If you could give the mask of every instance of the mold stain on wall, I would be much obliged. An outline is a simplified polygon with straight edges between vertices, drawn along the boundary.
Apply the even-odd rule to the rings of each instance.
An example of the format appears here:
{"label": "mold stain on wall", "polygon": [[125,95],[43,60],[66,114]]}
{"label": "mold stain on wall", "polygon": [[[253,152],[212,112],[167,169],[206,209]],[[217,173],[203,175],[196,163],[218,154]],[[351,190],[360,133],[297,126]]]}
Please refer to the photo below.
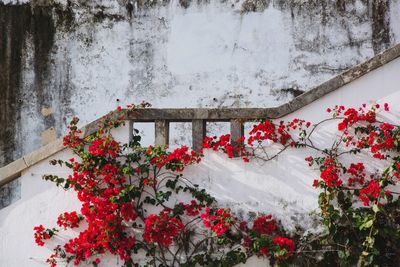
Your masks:
{"label": "mold stain on wall", "polygon": [[[48,78],[48,69],[49,55],[53,45],[53,41],[55,30],[51,9],[47,7],[32,6],[28,4],[18,5],[5,5],[0,3],[0,126],[0,166],[4,165],[21,156],[18,152],[20,149],[16,146],[20,144],[15,140],[18,135],[16,131],[20,120],[20,109],[29,99],[24,98],[21,94],[21,88],[23,80],[23,67],[25,64],[27,42],[32,39],[34,50],[34,56],[33,67],[35,76],[34,81],[31,87],[31,91],[39,100],[44,106],[49,98],[48,92],[44,90],[46,82]],[[0,208],[10,204],[20,196],[20,185],[17,179],[17,181],[0,188]],[[48,120],[45,124],[54,124],[54,118],[47,116]]]}
{"label": "mold stain on wall", "polygon": [[[69,115],[79,115],[88,108],[88,98],[103,97],[108,99],[137,99],[150,101],[160,106],[174,106],[173,96],[189,94],[197,99],[179,99],[186,105],[217,107],[267,105],[283,103],[309,89],[314,85],[382,51],[394,43],[391,29],[390,8],[395,3],[388,0],[218,0],[134,0],[86,1],[82,0],[52,1],[48,0],[32,1],[26,4],[4,4],[0,1],[0,126],[0,167],[42,145],[40,139],[43,133],[54,132],[59,136],[67,123]],[[195,19],[179,30],[174,40],[177,41],[185,31],[186,37],[193,37],[190,27],[197,27],[203,12],[208,16],[222,16],[228,20],[208,24],[211,35],[204,34],[204,39],[213,38],[211,44],[219,42],[229,46],[231,35],[225,35],[224,29],[213,29],[222,23],[230,30],[234,24],[233,35],[251,39],[252,35],[242,31],[246,21],[248,31],[254,30],[254,36],[265,38],[258,40],[258,46],[251,40],[241,40],[243,47],[236,47],[227,61],[236,58],[230,63],[220,65],[221,70],[212,71],[202,70],[175,74],[168,61],[170,56],[166,48],[170,43],[175,19],[185,17],[182,22],[187,24],[189,17]],[[239,63],[241,58],[257,53],[263,56],[269,51],[263,41],[276,42],[276,38],[269,38],[263,29],[268,25],[250,25],[251,23],[268,21],[265,16],[278,16],[284,25],[277,25],[282,32],[277,33],[287,47],[282,47],[282,62],[277,62],[280,71],[271,71],[268,65],[262,66],[252,72],[245,73],[237,66],[228,65]],[[116,68],[126,71],[126,78],[121,76],[110,78],[125,80],[121,88],[105,88],[100,80]],[[94,120],[98,115],[92,108],[85,120]],[[35,129],[27,129],[26,120],[34,120]],[[28,134],[40,141],[33,143],[32,138],[25,139]],[[211,51],[206,47],[199,45],[206,53]],[[217,48],[224,54],[226,49],[222,46]],[[197,51],[189,51],[188,55],[196,55]],[[185,136],[183,127],[178,135]],[[43,109],[54,111],[42,113]],[[127,62],[122,67],[120,61]],[[179,56],[175,50],[173,56]],[[400,8],[400,1],[395,7]],[[22,148],[29,144],[29,149]],[[97,104],[98,100],[89,103]]]}

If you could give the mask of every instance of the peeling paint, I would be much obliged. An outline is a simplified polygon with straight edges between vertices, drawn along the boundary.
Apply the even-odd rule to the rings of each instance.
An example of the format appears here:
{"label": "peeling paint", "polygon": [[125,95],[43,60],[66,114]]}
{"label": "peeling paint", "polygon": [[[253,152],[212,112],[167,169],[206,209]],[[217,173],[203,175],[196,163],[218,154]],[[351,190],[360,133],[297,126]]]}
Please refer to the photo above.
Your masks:
{"label": "peeling paint", "polygon": [[56,140],[57,136],[54,127],[51,127],[42,132],[42,145],[45,145],[51,143],[51,142]]}
{"label": "peeling paint", "polygon": [[[13,5],[0,4],[0,68],[6,70],[0,74],[1,94],[0,100],[1,122],[5,126],[0,131],[0,166],[40,146],[42,142],[41,133],[52,127],[57,137],[63,134],[69,119],[74,115],[81,117],[83,123],[91,121],[119,105],[145,100],[157,107],[255,107],[274,106],[285,102],[383,50],[396,42],[400,26],[393,17],[400,6],[400,2],[356,0],[347,1],[309,0],[214,0],[137,0],[87,1],[57,0],[30,1],[25,4]],[[172,137],[171,143],[184,142],[178,136],[186,136],[187,126],[177,126],[178,138]],[[53,107],[51,112],[42,109]]]}
{"label": "peeling paint", "polygon": [[50,115],[54,113],[54,108],[52,107],[43,107],[41,110],[42,115],[45,116],[45,117]]}

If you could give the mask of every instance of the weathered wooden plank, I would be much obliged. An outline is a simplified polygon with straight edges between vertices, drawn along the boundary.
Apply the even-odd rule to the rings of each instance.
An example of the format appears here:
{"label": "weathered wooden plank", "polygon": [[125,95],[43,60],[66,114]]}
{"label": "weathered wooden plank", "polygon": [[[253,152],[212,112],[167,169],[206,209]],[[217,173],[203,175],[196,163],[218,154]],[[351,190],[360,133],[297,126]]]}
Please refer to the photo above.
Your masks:
{"label": "weathered wooden plank", "polygon": [[192,149],[198,152],[201,150],[204,138],[206,135],[206,122],[207,121],[203,120],[195,119],[197,120],[192,120]]}
{"label": "weathered wooden plank", "polygon": [[[238,146],[237,140],[242,137],[244,136],[244,125],[242,121],[240,120],[231,120],[230,124],[231,138],[231,143],[234,148],[237,144]],[[234,152],[234,156],[239,156],[238,153]]]}
{"label": "weathered wooden plank", "polygon": [[156,146],[163,145],[169,145],[169,121],[165,120],[155,120],[155,144]]}

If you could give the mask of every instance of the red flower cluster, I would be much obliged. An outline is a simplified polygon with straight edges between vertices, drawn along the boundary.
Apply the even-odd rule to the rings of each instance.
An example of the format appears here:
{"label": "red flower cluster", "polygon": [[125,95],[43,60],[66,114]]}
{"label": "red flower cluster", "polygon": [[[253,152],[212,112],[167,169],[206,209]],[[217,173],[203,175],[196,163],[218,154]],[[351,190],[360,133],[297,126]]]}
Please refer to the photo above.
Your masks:
{"label": "red flower cluster", "polygon": [[365,175],[366,177],[365,171],[364,173],[365,168],[363,163],[351,163],[350,167],[347,170],[347,172],[350,176],[347,182],[348,185],[350,186],[354,186],[356,183],[360,185],[364,185],[365,181]]}
{"label": "red flower cluster", "polygon": [[268,255],[269,251],[268,247],[260,247],[259,252],[261,256],[265,256]]}
{"label": "red flower cluster", "polygon": [[[109,136],[102,136],[103,131],[95,139],[90,142],[89,149],[89,155],[97,157],[108,157],[112,160],[103,164],[98,164],[91,159],[83,158],[81,163],[73,161],[72,166],[73,174],[69,176],[68,180],[70,184],[74,185],[74,190],[77,191],[78,198],[82,203],[81,213],[88,225],[87,229],[83,231],[75,238],[70,240],[64,246],[65,252],[74,255],[74,264],[77,265],[81,262],[87,260],[93,255],[108,252],[119,255],[121,259],[128,263],[131,259],[130,256],[132,248],[136,242],[134,237],[127,235],[125,231],[127,227],[124,221],[134,220],[137,216],[132,202],[114,202],[113,199],[117,198],[125,187],[124,183],[126,179],[122,175],[117,163],[112,163],[121,151],[119,143],[114,140]],[[76,227],[81,219],[76,213],[64,213],[59,217],[58,224],[64,227]]]}
{"label": "red flower cluster", "polygon": [[386,159],[389,155],[384,153],[393,149],[396,147],[395,141],[396,139],[395,127],[392,124],[383,122],[378,125],[369,124],[367,127],[363,127],[363,134],[357,138],[355,138],[348,133],[347,132],[346,139],[346,145],[348,146],[352,145],[359,149],[363,149],[368,148],[372,154],[374,158],[381,159]]}
{"label": "red flower cluster", "polygon": [[135,220],[138,216],[135,210],[134,204],[132,202],[128,202],[120,205],[120,213],[123,219],[127,221],[131,221]]}
{"label": "red flower cluster", "polygon": [[[289,131],[298,129],[302,131],[306,128],[310,128],[311,123],[304,120],[298,119],[297,118],[287,123],[281,121],[277,124],[270,120],[263,121],[253,126],[253,128],[249,133],[249,137],[247,140],[247,144],[251,147],[253,147],[256,141],[260,146],[264,140],[268,140],[275,143],[279,143],[285,146],[292,137]],[[235,155],[241,157],[245,162],[249,162],[249,158],[251,155],[246,149],[244,145],[246,137],[241,137],[237,140],[231,140],[230,133],[219,137],[205,137],[203,144],[203,148],[212,149],[215,151],[221,150],[227,154],[230,159]],[[293,140],[288,144],[294,147],[297,143]]]}
{"label": "red flower cluster", "polygon": [[53,254],[49,255],[51,256],[45,261],[50,264],[50,267],[55,267],[57,264],[57,258],[58,258],[62,255],[60,255],[62,250],[60,245],[57,245],[55,249],[54,247]]}
{"label": "red flower cluster", "polygon": [[105,164],[99,168],[93,171],[93,174],[98,177],[102,178],[101,181],[103,184],[112,186],[121,185],[126,182],[125,176],[124,178],[120,170],[116,164],[106,163],[108,164]]}
{"label": "red flower cluster", "polygon": [[259,216],[259,217],[255,219],[252,230],[260,235],[270,235],[273,231],[277,229],[276,220],[271,217],[273,216],[269,215],[265,215],[263,216]]}
{"label": "red flower cluster", "polygon": [[[278,127],[270,120],[265,121],[253,126],[253,129],[250,131],[248,140],[247,142],[251,147],[255,141],[260,142],[266,140],[270,140],[274,142],[278,142],[285,145],[291,137],[287,130],[285,125],[282,120]],[[290,124],[291,127],[297,128],[299,120],[297,119]]]}
{"label": "red flower cluster", "polygon": [[289,257],[293,254],[295,246],[293,240],[279,236],[272,237],[273,232],[278,229],[276,221],[271,215],[263,215],[256,218],[249,236],[246,232],[247,228],[246,224],[241,224],[240,229],[245,232],[242,238],[242,243],[244,247],[249,249],[252,248],[258,255],[262,256],[266,256],[272,252],[276,259],[281,260],[287,259]]}
{"label": "red flower cluster", "polygon": [[162,246],[169,247],[172,243],[174,238],[178,236],[184,228],[184,226],[182,222],[179,218],[173,217],[166,211],[161,211],[159,215],[152,214],[146,218],[145,222],[145,226],[143,236],[143,240],[148,243],[157,243]]}
{"label": "red flower cluster", "polygon": [[[343,119],[338,125],[338,129],[339,131],[343,131],[347,129],[347,128],[360,121],[365,121],[369,123],[374,123],[376,120],[376,111],[373,109],[365,111],[363,108],[359,108],[358,112],[357,110],[353,108],[349,108],[346,110],[344,106],[336,106],[335,109],[336,112],[336,116],[340,116],[343,112]],[[377,108],[379,107],[378,105]]]}
{"label": "red flower cluster", "polygon": [[120,151],[120,147],[118,143],[110,136],[102,138],[96,139],[92,141],[89,147],[89,153],[94,156],[100,156],[104,157],[104,156],[108,155],[112,158],[116,158],[117,155]]}
{"label": "red flower cluster", "polygon": [[159,155],[155,152],[153,156],[153,150],[151,145],[146,152],[152,157],[150,161],[151,164],[155,164],[159,168],[164,167],[171,170],[180,172],[183,171],[186,166],[195,163],[199,163],[201,159],[200,155],[195,152],[196,151],[190,150],[186,145],[176,149],[170,153],[167,153]]}
{"label": "red flower cluster", "polygon": [[381,192],[381,188],[378,182],[373,180],[374,181],[370,181],[368,185],[364,188],[360,189],[359,194],[359,199],[363,202],[364,206],[369,206],[371,200],[372,201],[376,201],[379,197]]}
{"label": "red flower cluster", "polygon": [[189,204],[179,203],[179,205],[181,205],[185,211],[186,215],[191,216],[195,216],[199,215],[201,211],[204,207],[205,206],[200,204],[195,200],[191,200],[191,203]]}
{"label": "red flower cluster", "polygon": [[83,216],[79,215],[78,215],[76,211],[74,211],[69,213],[67,212],[62,213],[64,214],[60,214],[58,218],[57,223],[60,227],[64,227],[64,229],[69,228],[74,228],[79,227],[79,223],[83,220]]}
{"label": "red flower cluster", "polygon": [[233,147],[230,141],[231,137],[230,134],[220,136],[217,140],[217,137],[215,136],[211,138],[212,137],[205,137],[204,141],[203,142],[203,148],[211,148],[215,151],[217,151],[221,149],[227,154],[230,159],[234,156],[234,150],[238,149]]}
{"label": "red flower cluster", "polygon": [[203,220],[204,225],[208,228],[212,228],[211,229],[217,236],[221,236],[222,235],[230,229],[232,225],[234,225],[236,221],[234,217],[232,217],[232,216],[229,209],[223,208],[218,208],[215,210],[213,210],[207,207],[205,210],[205,213],[201,214],[200,216]]}
{"label": "red flower cluster", "polygon": [[43,225],[39,225],[39,226],[34,227],[34,231],[35,231],[34,235],[35,243],[39,246],[44,246],[44,240],[47,240],[51,238],[55,233],[55,229],[45,229]]}
{"label": "red flower cluster", "polygon": [[342,181],[339,177],[340,170],[333,159],[329,157],[327,158],[326,158],[323,164],[324,167],[320,175],[321,179],[325,182],[328,187],[337,187],[341,185]]}
{"label": "red flower cluster", "polygon": [[78,136],[82,133],[81,130],[77,129],[77,126],[76,126],[79,121],[80,120],[76,117],[74,117],[71,122],[69,126],[68,125],[69,132],[63,139],[63,144],[66,148],[67,146],[73,149],[83,145],[83,140]]}
{"label": "red flower cluster", "polygon": [[293,253],[295,249],[295,245],[293,241],[290,239],[284,237],[278,236],[276,236],[272,241],[274,245],[280,246],[279,247],[280,249],[276,254],[277,259],[281,260],[291,256]]}

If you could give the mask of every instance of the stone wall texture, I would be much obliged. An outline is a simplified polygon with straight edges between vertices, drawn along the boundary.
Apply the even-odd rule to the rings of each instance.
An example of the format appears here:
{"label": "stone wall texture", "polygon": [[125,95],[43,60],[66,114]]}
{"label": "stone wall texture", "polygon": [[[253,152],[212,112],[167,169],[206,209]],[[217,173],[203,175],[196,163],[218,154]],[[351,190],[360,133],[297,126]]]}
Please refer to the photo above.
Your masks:
{"label": "stone wall texture", "polygon": [[[28,1],[0,0],[0,125],[0,167],[50,142],[65,132],[67,123],[73,115],[78,115],[83,123],[92,121],[119,105],[147,101],[158,107],[270,107],[284,103],[314,86],[394,45],[400,37],[400,0],[254,0],[178,0],[42,0]],[[177,124],[172,132],[172,143],[187,143],[191,125]],[[221,130],[223,126],[214,126],[216,131]]]}
{"label": "stone wall texture", "polygon": [[[67,123],[73,115],[79,115],[85,124],[119,105],[145,100],[157,107],[205,107],[242,106],[261,107],[281,104],[350,67],[395,44],[400,37],[400,1],[370,0],[284,0],[197,1],[185,0],[118,0],[102,1],[62,0],[20,1],[2,0],[0,4],[0,151],[0,166],[5,164],[49,142],[64,132]],[[185,131],[185,125],[178,125],[177,136]]]}
{"label": "stone wall texture", "polygon": [[[308,149],[288,148],[285,152],[268,162],[254,160],[246,164],[239,158],[229,160],[225,154],[205,150],[205,155],[200,164],[188,167],[183,174],[190,182],[198,185],[216,198],[221,207],[229,207],[240,218],[248,218],[260,213],[272,214],[276,218],[280,220],[285,229],[292,231],[299,229],[319,230],[312,215],[318,207],[318,191],[312,187],[313,181],[319,174],[319,170],[309,167],[304,158],[311,155],[315,157],[319,154]],[[40,178],[45,174],[51,174],[66,178],[70,170],[64,167],[50,165],[48,160],[55,159],[67,160],[73,156],[70,150],[65,149],[24,169],[20,178],[20,199],[8,206],[0,209],[0,267],[34,267],[49,266],[44,262],[52,252],[52,247],[78,235],[76,229],[60,231],[49,246],[40,247],[35,245],[32,228],[40,224],[50,228],[55,227],[58,215],[66,211],[80,211],[81,205],[75,192],[57,187],[52,183]],[[297,110],[283,117],[287,121],[296,118],[305,118],[314,124],[330,116],[324,110],[337,104],[355,107],[360,106],[364,103],[371,106],[375,103],[389,103],[391,112],[378,114],[378,120],[400,124],[400,92],[398,88],[400,77],[398,73],[400,66],[400,57],[381,67]],[[313,133],[313,144],[320,148],[331,147],[333,142],[339,135],[336,121],[329,121]],[[382,168],[384,163],[365,154],[360,154],[356,156],[360,162],[365,162],[369,168]],[[125,143],[129,140],[128,125],[112,131],[115,138]],[[116,257],[108,254],[101,258],[101,267],[121,266]],[[249,263],[239,266],[262,267],[269,266],[267,262],[255,258]],[[270,143],[265,148],[271,156],[277,147]],[[188,201],[184,198],[171,199],[171,203]],[[347,166],[349,158],[344,157],[343,162]],[[400,192],[397,186],[393,191]],[[26,162],[30,161],[27,157]]]}

